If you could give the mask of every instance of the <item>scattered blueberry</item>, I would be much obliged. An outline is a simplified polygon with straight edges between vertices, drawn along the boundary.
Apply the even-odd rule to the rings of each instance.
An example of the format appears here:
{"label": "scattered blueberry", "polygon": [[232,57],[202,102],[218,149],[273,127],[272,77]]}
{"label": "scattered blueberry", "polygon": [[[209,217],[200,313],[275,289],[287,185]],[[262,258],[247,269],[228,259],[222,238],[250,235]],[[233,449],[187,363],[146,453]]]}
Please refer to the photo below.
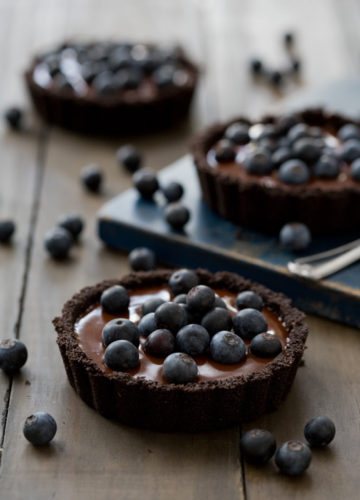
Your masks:
{"label": "scattered blueberry", "polygon": [[0,242],[3,243],[8,243],[15,231],[15,223],[11,220],[0,220]]}
{"label": "scattered blueberry", "polygon": [[314,176],[322,178],[335,178],[339,175],[340,171],[340,164],[338,160],[334,155],[326,154],[322,154],[318,160],[315,164],[313,168],[313,172]]}
{"label": "scattered blueberry", "polygon": [[103,175],[101,170],[99,166],[94,164],[91,164],[84,167],[81,172],[81,179],[84,186],[90,191],[95,193],[99,192],[103,179]]}
{"label": "scattered blueberry", "polygon": [[107,347],[111,343],[117,340],[127,340],[132,343],[137,347],[139,344],[139,340],[140,332],[137,326],[133,322],[128,319],[122,318],[116,318],[106,323],[102,331],[102,336],[103,344]]}
{"label": "scattered blueberry", "polygon": [[57,429],[57,425],[55,420],[50,414],[43,412],[36,412],[28,417],[25,421],[23,429],[23,433],[26,439],[35,446],[39,446],[48,444],[54,437],[56,433]]}
{"label": "scattered blueberry", "polygon": [[263,465],[269,461],[269,460],[274,454],[276,450],[276,442],[274,436],[269,431],[262,429],[252,429],[244,434],[241,438],[240,443],[242,454],[247,462],[258,465]]}
{"label": "scattered blueberry", "polygon": [[270,154],[266,149],[258,147],[253,151],[247,155],[244,161],[244,166],[247,172],[253,174],[259,175],[263,175],[271,173],[273,166],[271,162],[271,158]]}
{"label": "scattered blueberry", "polygon": [[198,285],[189,290],[187,297],[187,305],[190,311],[193,311],[200,314],[204,314],[210,310],[214,307],[215,299],[215,294],[213,290],[209,287],[205,285]]}
{"label": "scattered blueberry", "polygon": [[276,452],[275,457],[275,462],[280,471],[285,474],[291,476],[297,476],[303,474],[310,464],[312,456],[309,447],[305,444],[299,441],[287,441],[280,446]]}
{"label": "scattered blueberry", "polygon": [[21,342],[15,339],[4,339],[0,341],[0,369],[7,373],[11,374],[17,372],[25,363],[27,359],[28,355],[26,346]]}
{"label": "scattered blueberry", "polygon": [[256,309],[250,308],[245,308],[237,313],[233,319],[234,331],[239,336],[250,340],[254,337],[260,333],[266,332],[268,327],[266,318],[261,312]]}
{"label": "scattered blueberry", "polygon": [[153,356],[158,357],[165,358],[169,355],[174,352],[175,348],[175,338],[173,334],[169,330],[165,329],[156,329],[146,339],[144,348],[147,353]]}
{"label": "scattered blueberry", "polygon": [[351,162],[356,159],[360,157],[360,140],[358,139],[350,139],[344,143],[341,151],[340,154],[341,159],[347,162]]}
{"label": "scattered blueberry", "polygon": [[102,307],[107,313],[112,314],[119,314],[127,310],[130,300],[129,295],[126,289],[121,285],[114,285],[107,289],[101,294],[100,301]]}
{"label": "scattered blueberry", "polygon": [[62,227],[56,227],[48,232],[45,237],[44,244],[46,249],[53,258],[58,260],[65,259],[68,255],[71,248],[73,244],[73,238],[70,232],[66,229]]}
{"label": "scattered blueberry", "polygon": [[304,123],[298,123],[294,125],[289,129],[287,136],[291,143],[293,143],[299,139],[304,137],[308,137],[309,135],[309,126]]}
{"label": "scattered blueberry", "polygon": [[173,181],[166,185],[161,188],[162,191],[165,197],[168,202],[174,202],[179,201],[182,197],[184,193],[184,189],[182,185],[180,183],[176,182]]}
{"label": "scattered blueberry", "polygon": [[306,249],[310,245],[311,241],[311,234],[307,226],[301,223],[294,222],[284,225],[280,232],[279,237],[281,245],[290,250],[295,251],[300,251]]}
{"label": "scattered blueberry", "polygon": [[295,141],[292,147],[293,154],[295,158],[300,159],[306,162],[313,162],[319,159],[321,155],[322,148],[323,144],[322,145],[321,139],[315,139],[311,137],[304,137]]}
{"label": "scattered blueberry", "polygon": [[133,176],[133,181],[135,187],[143,198],[150,200],[152,199],[154,194],[159,188],[159,184],[156,175],[151,170],[147,169],[141,169],[136,172]]}
{"label": "scattered blueberry", "polygon": [[174,81],[174,77],[176,69],[173,65],[169,64],[165,64],[156,69],[152,74],[152,78],[158,87],[167,87],[173,85]]}
{"label": "scattered blueberry", "polygon": [[242,339],[237,335],[231,332],[227,331],[220,331],[214,335],[210,343],[210,348],[211,356],[213,360],[219,363],[227,364],[231,364],[238,363],[245,359],[246,355],[246,347]]}
{"label": "scattered blueberry", "polygon": [[171,275],[168,283],[170,288],[172,292],[175,296],[179,294],[186,293],[192,288],[198,285],[199,281],[197,274],[193,271],[186,269],[181,269],[176,271]]}
{"label": "scattered blueberry", "polygon": [[284,146],[279,148],[275,150],[271,156],[271,161],[274,165],[278,166],[285,162],[293,157],[293,153],[289,147]]}
{"label": "scattered blueberry", "polygon": [[230,140],[226,139],[222,139],[216,144],[215,149],[215,157],[217,162],[221,163],[230,162],[234,160],[236,155],[235,148],[234,150],[233,144]]}
{"label": "scattered blueberry", "polygon": [[263,72],[263,64],[261,60],[253,58],[250,62],[250,68],[252,72],[252,73],[257,75]]}
{"label": "scattered blueberry", "polygon": [[187,295],[185,293],[181,293],[174,297],[173,302],[180,304],[186,304],[186,299]]}
{"label": "scattered blueberry", "polygon": [[267,358],[274,357],[278,355],[282,350],[282,345],[278,337],[271,333],[260,333],[254,337],[251,341],[250,346],[250,350],[252,354],[258,357]]}
{"label": "scattered blueberry", "polygon": [[226,309],[218,307],[216,307],[207,313],[202,319],[201,324],[208,332],[210,336],[214,336],[217,332],[225,330],[231,330],[233,322],[230,312]]}
{"label": "scattered blueberry", "polygon": [[155,313],[151,312],[142,317],[139,323],[138,324],[138,328],[140,332],[140,334],[146,337],[150,334],[157,329],[157,326],[155,318]]}
{"label": "scattered blueberry", "polygon": [[360,158],[359,158],[355,160],[351,163],[350,172],[350,174],[353,180],[360,181]]}
{"label": "scattered blueberry", "polygon": [[126,145],[119,148],[116,153],[116,157],[118,162],[125,167],[128,171],[132,173],[136,171],[141,167],[142,161],[142,157],[138,150],[134,146],[130,145]]}
{"label": "scattered blueberry", "polygon": [[113,85],[116,90],[125,89],[133,89],[137,88],[140,84],[142,79],[143,74],[140,68],[130,67],[129,68],[119,69],[114,76],[112,82]]}
{"label": "scattered blueberry", "polygon": [[216,294],[215,299],[214,307],[219,308],[227,309],[227,306],[225,302],[222,298],[217,295]]}
{"label": "scattered blueberry", "polygon": [[329,444],[334,438],[336,430],[333,421],[327,417],[320,416],[312,419],[308,422],[305,427],[304,432],[305,437],[311,446],[316,447],[323,447]]}
{"label": "scattered blueberry", "polygon": [[184,326],[186,322],[186,313],[183,307],[179,304],[172,302],[168,302],[161,305],[156,309],[155,314],[155,318],[158,328],[162,329],[166,329],[170,330],[174,334]]}
{"label": "scattered blueberry", "polygon": [[224,134],[225,138],[233,143],[238,145],[242,145],[248,143],[250,139],[248,132],[249,128],[248,124],[236,122],[238,123],[234,123],[227,127]]}
{"label": "scattered blueberry", "polygon": [[186,224],[190,218],[190,213],[187,207],[183,205],[183,204],[179,202],[169,203],[165,209],[165,218],[169,225],[173,228],[177,230],[181,230]]}
{"label": "scattered blueberry", "polygon": [[73,214],[68,214],[70,215],[65,215],[61,217],[58,221],[58,226],[66,229],[70,232],[74,239],[78,238],[84,227],[84,223],[82,218],[80,216]]}
{"label": "scattered blueberry", "polygon": [[155,312],[158,307],[163,304],[167,302],[166,301],[160,297],[151,297],[145,301],[142,305],[142,316],[144,316],[152,312]]}
{"label": "scattered blueberry", "polygon": [[210,340],[208,331],[202,326],[197,324],[188,324],[179,330],[176,336],[176,342],[178,350],[192,356],[196,356],[204,354],[205,351],[209,345]]}
{"label": "scattered blueberry", "polygon": [[10,127],[14,130],[18,130],[21,128],[23,117],[23,112],[20,108],[16,107],[11,107],[4,111],[4,118],[8,125]]}
{"label": "scattered blueberry", "polygon": [[144,247],[139,247],[132,250],[129,254],[129,263],[131,268],[135,271],[146,271],[155,269],[156,265],[156,258],[155,254],[151,249]]}
{"label": "scattered blueberry", "polygon": [[247,291],[240,292],[237,296],[235,303],[235,304],[238,309],[251,308],[261,311],[264,305],[262,297],[258,294],[257,293],[250,290],[245,290]]}
{"label": "scattered blueberry", "polygon": [[118,371],[126,371],[137,367],[139,363],[139,351],[135,345],[127,340],[116,340],[108,345],[105,351],[104,359],[106,366],[113,370]]}
{"label": "scattered blueberry", "polygon": [[360,140],[360,127],[354,124],[346,124],[340,128],[337,135],[342,142],[345,142],[351,139],[356,139]]}
{"label": "scattered blueberry", "polygon": [[188,355],[184,353],[172,353],[164,360],[163,367],[163,374],[166,380],[171,383],[180,384],[184,384],[192,382],[196,380],[198,373],[198,369],[196,363],[193,358]]}
{"label": "scattered blueberry", "polygon": [[279,177],[281,181],[287,184],[300,185],[305,183],[309,181],[310,174],[309,170],[307,166],[303,161],[296,159],[291,159],[282,164],[279,169]]}

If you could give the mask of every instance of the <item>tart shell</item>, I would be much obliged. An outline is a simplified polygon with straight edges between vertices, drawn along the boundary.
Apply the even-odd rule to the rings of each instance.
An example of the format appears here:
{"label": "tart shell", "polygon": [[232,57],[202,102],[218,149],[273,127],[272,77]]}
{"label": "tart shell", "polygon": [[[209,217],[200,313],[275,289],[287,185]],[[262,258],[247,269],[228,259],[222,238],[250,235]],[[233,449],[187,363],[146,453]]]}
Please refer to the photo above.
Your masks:
{"label": "tart shell", "polygon": [[75,331],[75,323],[91,306],[98,302],[103,291],[114,284],[123,284],[130,292],[143,287],[166,284],[172,272],[171,270],[132,273],[120,280],[108,280],[91,287],[84,288],[65,303],[60,317],[55,318],[53,322],[57,333],[57,341],[70,383],[81,398],[90,406],[106,417],[114,419],[128,425],[164,431],[178,431],[193,432],[213,430],[256,419],[265,413],[277,408],[290,389],[303,354],[308,328],[304,321],[304,314],[292,306],[289,299],[262,286],[251,282],[233,273],[223,272],[212,274],[203,270],[197,271],[201,283],[212,287],[223,288],[236,292],[248,289],[254,290],[263,297],[264,305],[278,315],[289,332],[287,348],[263,369],[246,376],[235,376],[221,380],[205,381],[183,385],[163,384],[143,378],[135,378],[123,372],[104,373],[81,349]]}

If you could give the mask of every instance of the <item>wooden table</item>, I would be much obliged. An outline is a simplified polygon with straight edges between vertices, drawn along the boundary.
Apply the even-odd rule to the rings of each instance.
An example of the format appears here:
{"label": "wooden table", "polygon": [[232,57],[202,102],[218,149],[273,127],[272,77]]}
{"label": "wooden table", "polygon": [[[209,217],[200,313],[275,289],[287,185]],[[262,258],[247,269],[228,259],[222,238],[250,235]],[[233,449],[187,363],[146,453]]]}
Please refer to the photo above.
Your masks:
{"label": "wooden table", "polygon": [[[271,430],[279,441],[301,438],[306,420],[321,413],[333,418],[337,427],[336,441],[326,450],[314,452],[311,468],[300,479],[289,479],[277,473],[273,465],[260,469],[244,465],[239,450],[239,437],[249,426],[200,435],[167,435],[130,428],[108,421],[86,406],[74,393],[67,380],[55,341],[51,319],[59,312],[64,301],[81,287],[128,271],[127,257],[104,248],[95,235],[95,213],[102,203],[131,184],[130,176],[119,170],[113,154],[123,141],[95,140],[44,127],[33,118],[30,132],[19,134],[0,129],[0,215],[15,217],[18,228],[13,245],[0,247],[1,277],[0,325],[2,337],[15,335],[28,345],[29,359],[22,372],[11,379],[0,373],[1,444],[0,497],[6,499],[173,499],[318,499],[359,498],[360,438],[360,334],[355,330],[312,317],[308,318],[311,331],[305,359],[289,397],[278,411],[253,424]],[[29,105],[20,75],[32,53],[71,36],[102,37],[112,36],[143,40],[180,41],[203,67],[204,71],[190,123],[180,129],[131,140],[145,152],[147,166],[158,169],[185,153],[189,136],[194,130],[216,119],[223,119],[242,111],[256,116],[282,97],[340,77],[357,75],[360,68],[360,4],[355,0],[305,0],[301,2],[286,0],[212,0],[208,1],[84,0],[0,0],[0,109],[12,103]],[[264,86],[253,86],[246,67],[248,56],[257,53],[276,63],[282,60],[281,35],[288,28],[298,33],[298,48],[304,62],[302,81],[277,94]],[[60,215],[69,211],[78,212],[86,219],[87,227],[70,260],[62,263],[50,260],[43,249],[43,236]],[[21,435],[25,417],[38,410],[49,411],[58,421],[58,433],[52,445],[43,449],[33,448]],[[78,180],[80,170],[87,162],[98,162],[106,173],[105,192],[100,197],[84,193]]]}

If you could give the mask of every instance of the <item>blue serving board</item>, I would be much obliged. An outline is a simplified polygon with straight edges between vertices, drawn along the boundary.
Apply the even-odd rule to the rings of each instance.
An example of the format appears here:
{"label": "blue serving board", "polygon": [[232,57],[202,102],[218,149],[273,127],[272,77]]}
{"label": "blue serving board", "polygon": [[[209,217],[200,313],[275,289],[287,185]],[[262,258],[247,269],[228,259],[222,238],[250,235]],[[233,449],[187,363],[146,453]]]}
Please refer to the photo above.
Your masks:
{"label": "blue serving board", "polygon": [[[190,156],[185,156],[159,173],[160,182],[165,183],[173,180],[181,182],[185,189],[184,202],[191,212],[191,219],[182,233],[171,230],[165,221],[163,215],[165,203],[159,192],[154,201],[142,200],[134,189],[127,190],[104,205],[98,214],[98,229],[100,238],[111,247],[124,250],[130,250],[139,246],[147,246],[154,250],[158,259],[172,264],[194,268],[199,267],[206,268],[212,271],[225,270],[236,272],[248,278],[260,282],[273,289],[284,293],[292,298],[295,305],[304,311],[355,326],[360,326],[360,262],[353,265],[320,282],[313,282],[297,278],[286,270],[288,261],[294,259],[294,255],[279,246],[277,239],[244,229],[224,220],[212,212],[202,200],[197,175]],[[321,238],[314,240],[307,253],[313,253],[331,248],[352,240],[357,235],[346,238]]]}

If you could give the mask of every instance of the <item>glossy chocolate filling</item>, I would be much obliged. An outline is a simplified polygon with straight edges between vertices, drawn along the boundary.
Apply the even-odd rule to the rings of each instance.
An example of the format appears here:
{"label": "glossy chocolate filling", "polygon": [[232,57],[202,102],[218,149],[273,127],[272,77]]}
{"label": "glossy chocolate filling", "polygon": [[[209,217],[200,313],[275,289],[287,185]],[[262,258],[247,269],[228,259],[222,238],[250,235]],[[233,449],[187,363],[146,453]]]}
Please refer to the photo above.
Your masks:
{"label": "glossy chocolate filling", "polygon": [[[116,317],[123,317],[128,318],[137,323],[141,316],[141,306],[148,298],[156,296],[168,301],[172,298],[170,290],[165,286],[161,288],[146,288],[130,293],[130,305],[127,314],[116,316],[105,313],[99,304],[92,306],[79,320],[75,325],[75,330],[79,338],[79,345],[89,358],[93,360],[105,373],[113,373],[104,363],[104,356],[105,348],[102,342],[102,330],[106,323]],[[198,366],[199,375],[196,381],[206,381],[216,379],[223,379],[234,376],[245,375],[261,370],[276,358],[262,358],[252,355],[249,351],[249,341],[244,340],[247,347],[247,356],[241,363],[226,365],[217,363],[208,356],[198,356],[194,358]],[[150,356],[143,349],[145,338],[141,336],[139,349],[140,359],[138,367],[127,372],[136,378],[140,377],[166,384],[168,383],[162,375],[162,369],[163,359]],[[263,308],[262,312],[268,321],[268,331],[274,334],[279,338],[284,349],[288,340],[288,332],[278,317],[270,310]],[[226,303],[228,308],[232,315],[236,314],[237,310],[234,305],[237,294],[221,289],[214,290]]]}

